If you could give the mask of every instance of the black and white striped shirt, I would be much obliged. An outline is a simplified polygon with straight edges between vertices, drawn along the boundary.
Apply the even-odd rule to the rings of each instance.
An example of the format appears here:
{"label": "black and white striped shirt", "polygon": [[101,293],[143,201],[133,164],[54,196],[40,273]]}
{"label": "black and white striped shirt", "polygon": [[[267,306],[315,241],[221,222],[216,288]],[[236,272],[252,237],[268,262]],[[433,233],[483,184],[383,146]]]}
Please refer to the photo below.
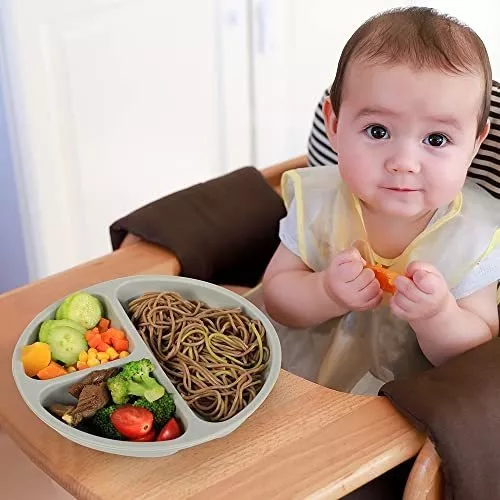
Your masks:
{"label": "black and white striped shirt", "polygon": [[[489,117],[491,125],[490,133],[482,144],[469,169],[467,175],[496,198],[500,199],[500,83],[493,82]],[[332,149],[326,135],[322,110],[323,101],[328,95],[328,89],[322,97],[315,111],[312,129],[308,141],[308,166],[337,164],[337,155]]]}

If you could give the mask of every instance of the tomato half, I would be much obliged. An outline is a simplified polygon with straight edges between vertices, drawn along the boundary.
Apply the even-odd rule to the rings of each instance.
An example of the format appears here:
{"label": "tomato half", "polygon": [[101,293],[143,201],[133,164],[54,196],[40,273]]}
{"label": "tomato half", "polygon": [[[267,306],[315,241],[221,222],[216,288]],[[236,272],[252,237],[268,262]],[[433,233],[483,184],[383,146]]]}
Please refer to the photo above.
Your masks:
{"label": "tomato half", "polygon": [[161,430],[156,439],[156,441],[160,441],[171,440],[176,438],[180,436],[182,432],[181,428],[178,422],[175,418],[171,418],[165,425]]}
{"label": "tomato half", "polygon": [[153,414],[147,409],[140,407],[136,407],[128,405],[117,409],[110,415],[111,422],[118,432],[130,439],[136,439],[144,436],[150,432],[153,426]]}
{"label": "tomato half", "polygon": [[134,439],[131,441],[138,442],[150,442],[155,440],[156,433],[155,432],[154,428],[152,428],[147,434],[143,436],[136,439]]}

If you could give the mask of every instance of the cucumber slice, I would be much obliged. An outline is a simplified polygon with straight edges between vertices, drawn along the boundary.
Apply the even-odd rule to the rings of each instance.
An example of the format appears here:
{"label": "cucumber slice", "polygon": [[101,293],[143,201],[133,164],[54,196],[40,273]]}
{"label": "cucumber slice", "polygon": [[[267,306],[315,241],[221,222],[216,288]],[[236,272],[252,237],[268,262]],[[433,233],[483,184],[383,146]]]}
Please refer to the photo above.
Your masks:
{"label": "cucumber slice", "polygon": [[66,318],[67,310],[67,306],[71,299],[77,293],[75,293],[66,297],[62,303],[57,310],[55,316],[57,320],[64,319]]}
{"label": "cucumber slice", "polygon": [[73,329],[83,334],[87,331],[84,326],[71,320],[65,319],[58,320],[48,320],[44,321],[40,327],[39,334],[39,342],[47,342],[48,336],[52,328],[59,326],[65,326]]}
{"label": "cucumber slice", "polygon": [[52,325],[57,321],[55,320],[45,320],[41,325],[39,331],[38,338],[40,342],[47,342],[48,335],[52,327]]}
{"label": "cucumber slice", "polygon": [[88,345],[86,339],[82,333],[72,328],[65,326],[53,326],[50,330],[47,338],[47,342],[51,349],[52,359],[59,361],[67,365],[71,365],[77,362],[79,354],[82,350],[88,350]]}
{"label": "cucumber slice", "polygon": [[66,298],[56,312],[56,319],[70,319],[84,326],[88,330],[89,330],[96,326],[103,314],[103,307],[100,301],[95,297],[85,292],[78,292]]}

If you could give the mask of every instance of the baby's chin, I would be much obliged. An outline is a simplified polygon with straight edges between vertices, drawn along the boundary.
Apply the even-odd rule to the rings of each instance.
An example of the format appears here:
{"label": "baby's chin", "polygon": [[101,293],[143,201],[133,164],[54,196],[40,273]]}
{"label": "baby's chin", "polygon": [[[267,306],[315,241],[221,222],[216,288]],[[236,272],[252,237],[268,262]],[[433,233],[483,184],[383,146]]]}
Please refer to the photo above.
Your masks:
{"label": "baby's chin", "polygon": [[406,200],[402,201],[398,200],[389,200],[385,199],[383,200],[375,200],[371,203],[366,203],[367,208],[377,215],[401,219],[415,219],[435,211],[435,208],[430,207],[423,203],[413,202]]}

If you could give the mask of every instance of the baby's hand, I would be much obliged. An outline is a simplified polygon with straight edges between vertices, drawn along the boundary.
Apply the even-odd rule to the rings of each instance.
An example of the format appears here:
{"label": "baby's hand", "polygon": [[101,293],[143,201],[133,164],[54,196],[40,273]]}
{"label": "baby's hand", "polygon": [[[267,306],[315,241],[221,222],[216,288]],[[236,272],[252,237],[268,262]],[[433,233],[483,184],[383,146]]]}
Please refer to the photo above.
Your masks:
{"label": "baby's hand", "polygon": [[416,261],[410,264],[407,269],[406,276],[398,276],[395,280],[394,284],[397,290],[395,295],[391,300],[391,309],[394,315],[407,321],[412,321],[429,319],[444,309],[451,295],[446,282],[442,275],[432,265]]}
{"label": "baby's hand", "polygon": [[365,263],[358,250],[353,248],[342,252],[334,256],[324,274],[324,283],[325,289],[330,298],[336,302],[343,305],[350,311],[362,311],[372,309],[378,306],[382,299],[383,293],[373,271],[364,267]]}

